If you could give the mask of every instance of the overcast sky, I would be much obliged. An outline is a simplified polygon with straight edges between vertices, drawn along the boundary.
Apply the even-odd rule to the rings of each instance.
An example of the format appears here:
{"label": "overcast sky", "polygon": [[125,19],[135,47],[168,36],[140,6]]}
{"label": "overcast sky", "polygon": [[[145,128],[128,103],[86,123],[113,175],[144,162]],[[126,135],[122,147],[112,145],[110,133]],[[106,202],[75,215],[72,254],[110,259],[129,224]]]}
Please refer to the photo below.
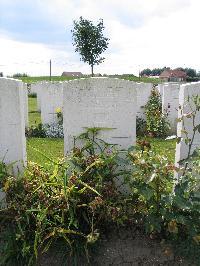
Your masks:
{"label": "overcast sky", "polygon": [[73,51],[71,31],[73,27],[73,20],[77,20],[81,16],[92,21],[96,24],[101,17],[103,19],[105,27],[105,36],[110,38],[109,47],[104,54],[105,62],[95,67],[94,72],[112,74],[131,73],[138,75],[138,71],[148,67],[151,68],[168,66],[174,68],[179,66],[186,67],[190,67],[200,70],[200,26],[200,0],[99,0],[0,0],[0,70],[6,75],[12,75],[13,73],[24,72],[30,75],[48,75],[49,71],[49,60],[52,59],[52,75],[61,75],[63,71],[80,71],[84,73],[90,73],[90,67],[86,64],[80,61],[79,54]]}

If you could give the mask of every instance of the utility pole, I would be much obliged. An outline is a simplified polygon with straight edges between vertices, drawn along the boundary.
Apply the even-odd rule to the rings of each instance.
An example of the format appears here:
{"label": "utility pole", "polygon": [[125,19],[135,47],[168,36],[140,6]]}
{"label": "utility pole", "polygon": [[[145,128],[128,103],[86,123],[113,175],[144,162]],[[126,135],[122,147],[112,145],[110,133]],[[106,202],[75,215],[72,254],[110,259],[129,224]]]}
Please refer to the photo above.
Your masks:
{"label": "utility pole", "polygon": [[50,82],[51,80],[51,58],[50,60]]}

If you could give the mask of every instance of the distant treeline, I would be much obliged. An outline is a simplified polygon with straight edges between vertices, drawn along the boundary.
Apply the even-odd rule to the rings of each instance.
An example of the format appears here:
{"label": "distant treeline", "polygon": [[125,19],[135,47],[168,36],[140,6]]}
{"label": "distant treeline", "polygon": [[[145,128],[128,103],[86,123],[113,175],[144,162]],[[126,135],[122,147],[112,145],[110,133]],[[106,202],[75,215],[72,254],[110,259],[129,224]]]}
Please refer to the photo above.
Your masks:
{"label": "distant treeline", "polygon": [[[142,76],[159,76],[164,70],[169,69],[171,68],[167,67],[164,67],[162,68],[156,68],[152,69],[152,70],[148,68],[141,71],[140,74]],[[180,68],[176,68],[176,69],[184,71],[187,74],[188,78],[199,78],[200,76],[200,72],[196,73],[198,72],[194,69],[190,68],[186,68],[178,67]]]}
{"label": "distant treeline", "polygon": [[13,74],[13,78],[24,77],[28,77],[28,74],[26,73],[15,73],[17,74]]}

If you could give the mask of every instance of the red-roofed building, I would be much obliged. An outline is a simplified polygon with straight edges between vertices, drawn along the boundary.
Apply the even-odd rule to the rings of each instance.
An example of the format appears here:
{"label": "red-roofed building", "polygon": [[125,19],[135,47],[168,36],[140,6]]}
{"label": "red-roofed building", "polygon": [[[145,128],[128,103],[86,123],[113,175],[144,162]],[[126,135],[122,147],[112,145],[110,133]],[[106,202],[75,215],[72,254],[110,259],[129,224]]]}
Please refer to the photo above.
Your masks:
{"label": "red-roofed building", "polygon": [[184,71],[178,69],[170,70],[172,69],[167,69],[165,70],[160,74],[159,78],[164,81],[167,82],[181,82],[186,81],[187,75]]}
{"label": "red-roofed building", "polygon": [[81,77],[84,75],[80,72],[64,72],[63,71],[62,76],[69,77]]}

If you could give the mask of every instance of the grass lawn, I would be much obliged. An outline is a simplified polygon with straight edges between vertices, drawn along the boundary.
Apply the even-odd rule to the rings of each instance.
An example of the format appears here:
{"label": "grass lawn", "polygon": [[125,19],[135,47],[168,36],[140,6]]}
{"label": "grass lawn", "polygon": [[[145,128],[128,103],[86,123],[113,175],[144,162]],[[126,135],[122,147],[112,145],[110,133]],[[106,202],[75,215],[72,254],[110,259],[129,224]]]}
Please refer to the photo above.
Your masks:
{"label": "grass lawn", "polygon": [[144,139],[148,140],[151,144],[152,151],[153,150],[155,150],[157,154],[159,154],[165,156],[170,160],[168,161],[174,162],[175,158],[175,152],[176,144],[176,140],[168,140],[157,138],[148,138],[150,137]]}
{"label": "grass lawn", "polygon": [[64,146],[63,139],[59,139],[41,138],[28,138],[27,141],[27,156],[29,161],[32,161],[40,164],[43,165],[50,162],[46,157],[48,157],[51,159],[56,160],[59,156],[60,158],[64,156]]}
{"label": "grass lawn", "polygon": [[[64,144],[63,139],[38,138],[29,138],[27,141],[27,146],[28,160],[33,161],[37,163],[42,164],[50,162],[45,156],[46,156],[52,159],[56,159],[59,157],[63,157],[64,155]],[[175,140],[167,140],[151,138],[152,139],[148,139],[151,143],[152,149],[153,149],[158,153],[164,156],[164,155],[167,156],[170,161],[174,162],[175,156]]]}
{"label": "grass lawn", "polygon": [[40,123],[41,123],[41,116],[40,112],[37,111],[37,98],[30,98],[29,96],[28,100],[29,110],[29,127],[36,125]]}

